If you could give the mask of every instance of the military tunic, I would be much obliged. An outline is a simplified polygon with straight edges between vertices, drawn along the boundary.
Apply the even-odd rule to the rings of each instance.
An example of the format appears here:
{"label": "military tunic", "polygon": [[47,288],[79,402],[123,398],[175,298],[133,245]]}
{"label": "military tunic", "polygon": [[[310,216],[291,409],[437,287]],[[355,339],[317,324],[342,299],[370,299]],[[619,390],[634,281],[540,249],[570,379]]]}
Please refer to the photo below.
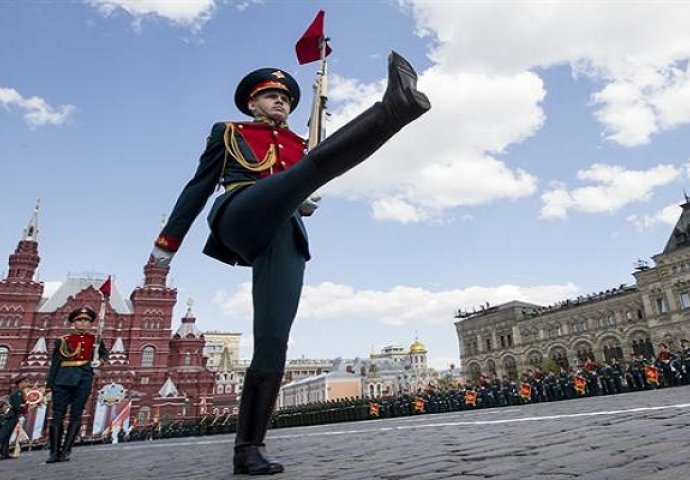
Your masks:
{"label": "military tunic", "polygon": [[193,222],[218,184],[226,191],[215,200],[208,217],[211,232],[203,252],[225,263],[252,267],[254,356],[250,368],[258,371],[281,372],[284,367],[290,329],[296,313],[302,288],[305,264],[310,258],[307,233],[298,211],[300,204],[328,178],[320,174],[314,162],[304,160],[306,141],[293,133],[285,126],[263,121],[215,123],[195,174],[182,191],[167,222],[155,243],[158,247],[171,252],[177,251]]}
{"label": "military tunic", "polygon": [[[73,423],[79,424],[88,398],[91,392],[94,374],[94,370],[91,364],[96,346],[96,336],[89,332],[77,332],[57,339],[54,346],[51,365],[47,380],[47,385],[52,391],[52,397],[53,411],[52,424],[58,426],[63,422],[68,405],[70,407],[69,421]],[[107,357],[107,350],[102,340],[98,346],[98,358],[104,361]]]}

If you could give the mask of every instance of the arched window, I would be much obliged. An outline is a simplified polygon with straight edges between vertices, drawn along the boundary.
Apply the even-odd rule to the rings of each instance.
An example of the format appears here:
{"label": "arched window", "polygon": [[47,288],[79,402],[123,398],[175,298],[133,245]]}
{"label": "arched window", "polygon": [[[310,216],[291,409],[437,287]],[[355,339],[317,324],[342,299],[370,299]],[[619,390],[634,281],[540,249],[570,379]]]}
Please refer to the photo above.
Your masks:
{"label": "arched window", "polygon": [[567,358],[567,354],[565,349],[561,347],[554,347],[550,353],[550,359],[556,363],[560,366],[567,370],[569,369],[569,363]]}
{"label": "arched window", "polygon": [[224,390],[224,389],[223,385],[218,385],[217,388],[217,392],[218,394],[222,394]]}
{"label": "arched window", "polygon": [[541,366],[542,365],[543,357],[541,353],[537,351],[535,351],[529,354],[528,361],[529,365],[533,367]]}
{"label": "arched window", "polygon": [[9,353],[9,349],[7,347],[1,346],[0,347],[0,370],[5,369],[8,362]]}
{"label": "arched window", "polygon": [[147,425],[150,419],[151,410],[149,406],[144,406],[142,407],[141,407],[137,415],[137,421],[139,425]]}
{"label": "arched window", "polygon": [[155,351],[154,347],[150,346],[146,346],[142,351],[142,359],[141,363],[142,367],[151,367],[154,363]]}
{"label": "arched window", "polygon": [[608,338],[602,343],[603,347],[603,351],[606,362],[611,363],[614,359],[618,361],[623,361],[623,352],[621,344],[617,339],[613,338]]}
{"label": "arched window", "polygon": [[226,394],[228,394],[232,393],[232,385],[228,384],[229,385],[225,385],[225,389],[224,390]]}
{"label": "arched window", "polygon": [[506,357],[503,362],[504,368],[507,376],[513,380],[517,379],[518,374],[517,369],[517,365],[515,359],[512,357]]}
{"label": "arched window", "polygon": [[592,350],[592,346],[586,343],[581,343],[575,346],[576,355],[579,361],[583,363],[588,359],[595,359]]}
{"label": "arched window", "polygon": [[191,364],[191,354],[188,352],[186,352],[184,358],[184,365],[186,366],[190,366]]}
{"label": "arched window", "polygon": [[470,371],[470,378],[474,381],[476,382],[479,378],[481,373],[481,369],[479,364],[477,363],[473,363],[469,365]]}

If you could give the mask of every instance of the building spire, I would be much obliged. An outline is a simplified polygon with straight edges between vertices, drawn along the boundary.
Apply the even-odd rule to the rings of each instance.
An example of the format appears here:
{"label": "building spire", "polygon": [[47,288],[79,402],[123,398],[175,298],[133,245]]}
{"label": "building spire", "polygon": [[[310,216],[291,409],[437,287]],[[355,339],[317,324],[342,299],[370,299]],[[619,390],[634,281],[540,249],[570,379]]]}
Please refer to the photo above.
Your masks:
{"label": "building spire", "polygon": [[23,237],[22,241],[32,241],[36,242],[38,239],[38,232],[39,234],[38,225],[38,217],[40,209],[40,199],[37,199],[35,207],[32,215],[24,231]]}

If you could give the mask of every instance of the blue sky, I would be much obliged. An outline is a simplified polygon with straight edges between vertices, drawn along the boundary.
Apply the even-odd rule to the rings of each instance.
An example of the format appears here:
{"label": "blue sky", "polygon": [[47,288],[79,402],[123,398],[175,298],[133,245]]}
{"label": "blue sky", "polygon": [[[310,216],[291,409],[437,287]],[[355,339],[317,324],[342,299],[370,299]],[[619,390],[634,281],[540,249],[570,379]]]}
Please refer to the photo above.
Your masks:
{"label": "blue sky", "polygon": [[[433,111],[406,129],[365,164],[323,189],[322,208],[308,221],[314,258],[309,262],[303,299],[291,340],[289,357],[352,357],[389,344],[409,345],[417,335],[428,347],[432,364],[440,368],[457,361],[458,344],[453,323],[454,311],[516,299],[546,304],[632,282],[633,263],[662,251],[688,187],[690,100],[690,36],[684,19],[690,18],[690,6],[679,2],[485,2],[349,1],[308,2],[260,1],[48,0],[0,3],[0,185],[2,189],[0,255],[8,256],[14,249],[37,198],[41,198],[40,237],[40,278],[52,287],[70,272],[90,271],[112,273],[125,296],[138,284],[160,222],[194,169],[212,123],[241,117],[232,103],[235,84],[246,71],[265,66],[280,66],[296,75],[305,97],[290,121],[293,130],[304,134],[315,65],[298,66],[293,45],[320,8],[326,11],[326,32],[331,38],[330,133],[378,98],[383,93],[387,53],[394,48],[412,61],[420,73],[419,85],[431,98]],[[173,262],[170,278],[179,293],[176,323],[191,296],[200,328],[243,332],[242,357],[251,355],[249,270],[227,267],[200,254],[208,231],[202,213]]]}

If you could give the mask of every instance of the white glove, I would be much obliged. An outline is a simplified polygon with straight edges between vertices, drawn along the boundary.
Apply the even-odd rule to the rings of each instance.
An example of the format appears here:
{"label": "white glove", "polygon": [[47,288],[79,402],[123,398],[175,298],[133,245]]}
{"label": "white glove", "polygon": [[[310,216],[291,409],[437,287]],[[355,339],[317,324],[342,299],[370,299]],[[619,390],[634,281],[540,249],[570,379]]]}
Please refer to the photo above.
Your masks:
{"label": "white glove", "polygon": [[150,257],[157,266],[168,267],[170,264],[176,252],[170,252],[162,249],[154,245],[152,252]]}
{"label": "white glove", "polygon": [[298,211],[301,216],[308,217],[312,215],[319,207],[318,203],[322,198],[318,195],[313,195],[308,198],[298,207]]}

